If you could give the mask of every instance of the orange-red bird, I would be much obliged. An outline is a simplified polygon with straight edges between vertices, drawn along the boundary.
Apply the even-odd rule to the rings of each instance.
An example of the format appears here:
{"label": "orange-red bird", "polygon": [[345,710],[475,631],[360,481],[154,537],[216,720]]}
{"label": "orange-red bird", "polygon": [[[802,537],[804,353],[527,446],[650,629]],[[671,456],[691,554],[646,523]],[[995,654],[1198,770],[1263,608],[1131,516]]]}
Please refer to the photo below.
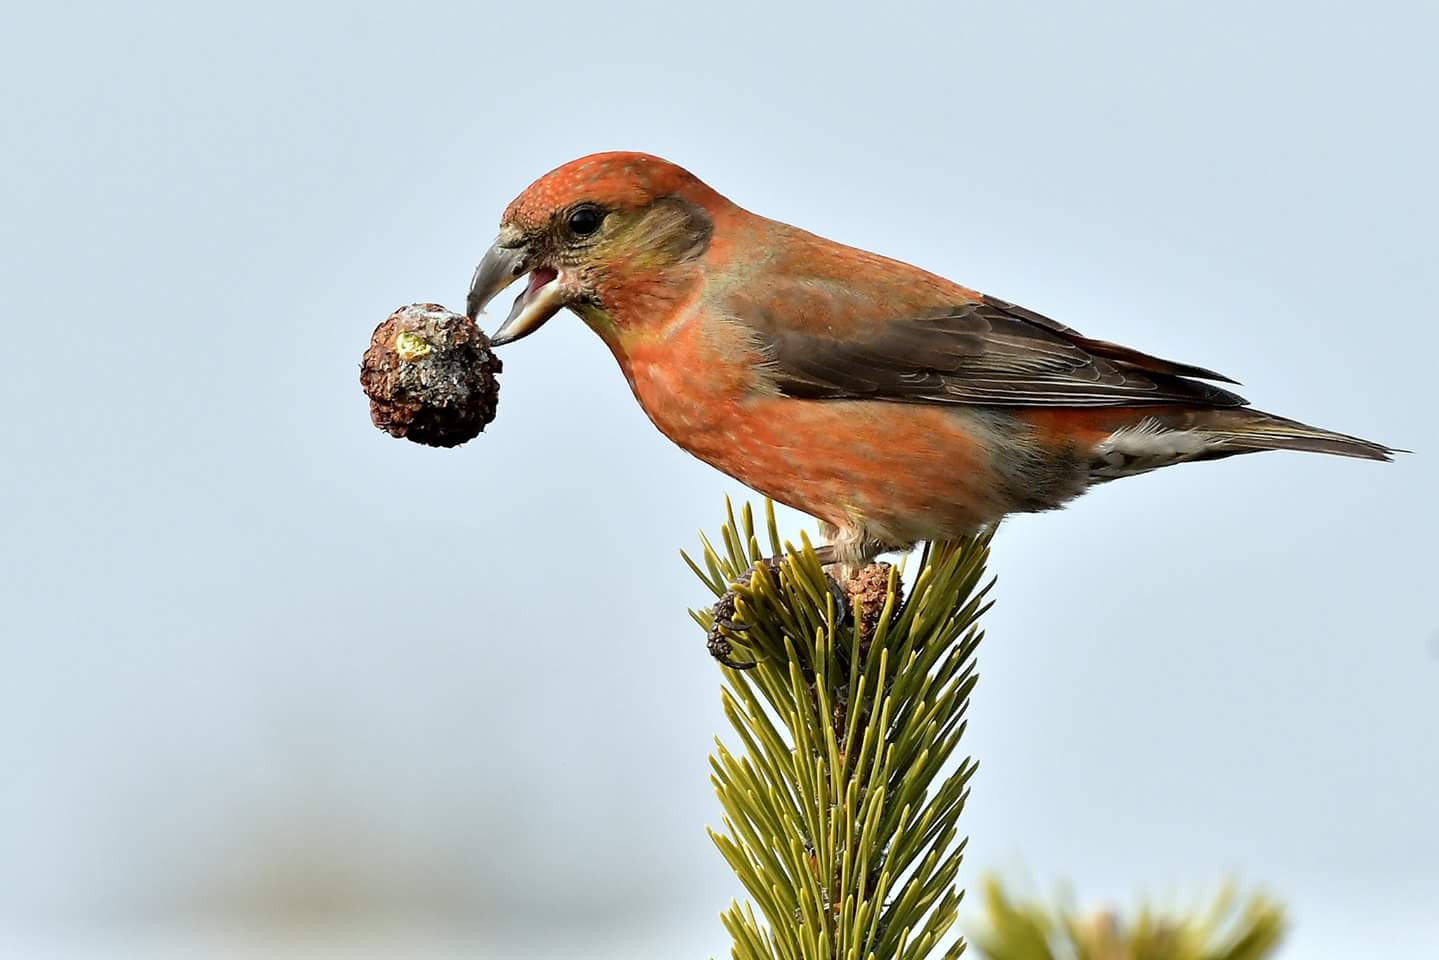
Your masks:
{"label": "orange-red bird", "polygon": [[1087,336],[1035,312],[975,291],[913,266],[837,243],[744,210],[671,162],[641,153],[611,152],[580,158],[541,177],[507,207],[497,241],[475,272],[467,308],[472,318],[509,283],[528,273],[528,283],[493,342],[507,344],[531,333],[563,307],[579,315],[610,347],[642,408],[661,432],[690,453],[761,493],[818,518],[839,562],[850,568],[880,552],[969,534],[1012,513],[1055,510],[1096,484],[1174,464],[1285,448],[1388,461],[1393,449],[1255,410],[1239,396],[1208,381],[1234,382],[1216,373]]}

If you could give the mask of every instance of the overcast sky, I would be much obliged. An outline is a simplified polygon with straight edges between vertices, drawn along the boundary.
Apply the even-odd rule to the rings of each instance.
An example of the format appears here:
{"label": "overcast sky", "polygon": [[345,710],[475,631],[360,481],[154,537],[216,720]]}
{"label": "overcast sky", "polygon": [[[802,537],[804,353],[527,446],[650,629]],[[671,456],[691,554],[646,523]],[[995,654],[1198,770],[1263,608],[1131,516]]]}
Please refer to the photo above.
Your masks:
{"label": "overcast sky", "polygon": [[[995,868],[1044,892],[1067,879],[1083,902],[1128,903],[1142,891],[1182,903],[1233,875],[1283,897],[1297,924],[1285,957],[1419,956],[1439,941],[1439,604],[1435,590],[1439,432],[1435,426],[1438,12],[1427,3],[886,4],[863,15],[774,4],[635,7],[547,4],[25,5],[0,30],[0,279],[5,335],[0,503],[0,939],[37,956],[205,956],[317,937],[341,957],[403,941],[388,955],[547,956],[723,956],[729,947],[716,915],[740,889],[702,830],[718,820],[705,757],[722,725],[716,671],[685,611],[706,595],[677,557],[743,488],[671,446],[643,417],[601,343],[568,314],[506,352],[499,419],[473,444],[441,452],[390,439],[371,427],[355,373],[372,327],[400,304],[431,299],[456,306],[508,200],[546,169],[596,149],[644,149],[682,163],[746,208],[932,269],[1101,337],[1233,374],[1259,407],[1419,451],[1391,465],[1282,454],[1195,465],[1106,486],[1062,513],[1011,521],[995,541],[996,594],[966,748],[978,757],[964,881]],[[790,536],[813,523],[786,513]]]}

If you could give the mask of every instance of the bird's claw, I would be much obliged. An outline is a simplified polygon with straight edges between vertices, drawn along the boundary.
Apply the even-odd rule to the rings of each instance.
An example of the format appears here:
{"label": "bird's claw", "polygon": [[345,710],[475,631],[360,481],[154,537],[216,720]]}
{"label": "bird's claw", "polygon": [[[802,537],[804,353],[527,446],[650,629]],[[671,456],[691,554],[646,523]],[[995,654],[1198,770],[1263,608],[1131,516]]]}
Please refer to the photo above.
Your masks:
{"label": "bird's claw", "polygon": [[723,594],[713,607],[713,621],[707,634],[706,645],[711,656],[720,663],[732,669],[741,670],[750,669],[758,664],[753,661],[743,662],[732,659],[733,646],[725,633],[739,633],[742,628],[735,624],[735,596],[732,590]]}
{"label": "bird's claw", "polygon": [[726,633],[736,635],[744,632],[745,627],[736,621],[736,596],[734,587],[749,581],[758,567],[765,566],[772,575],[778,576],[780,561],[775,558],[766,558],[755,562],[742,578],[738,581],[717,600],[712,609],[713,620],[707,635],[706,645],[711,656],[723,665],[735,670],[747,670],[756,667],[759,661],[737,661],[732,657],[733,645]]}
{"label": "bird's claw", "polygon": [[852,616],[853,610],[849,594],[844,585],[827,571],[825,577],[827,586],[835,602],[835,607],[840,623],[847,623]]}
{"label": "bird's claw", "polygon": [[723,634],[721,626],[717,622],[709,631],[706,644],[709,653],[718,663],[735,670],[749,670],[757,666],[758,662],[754,660],[746,661],[738,661],[733,658],[733,646],[727,637]]}
{"label": "bird's claw", "polygon": [[[758,567],[764,565],[773,576],[778,576],[781,562],[778,558],[766,558],[755,562],[741,579],[737,582],[718,599],[712,609],[712,622],[707,634],[706,645],[711,656],[720,663],[732,669],[747,670],[756,667],[759,661],[736,661],[732,656],[734,648],[729,637],[745,633],[745,626],[736,620],[737,611],[735,587],[748,582]],[[825,575],[827,586],[834,599],[838,616],[842,622],[848,622],[853,613],[849,594],[845,586],[827,571]]]}

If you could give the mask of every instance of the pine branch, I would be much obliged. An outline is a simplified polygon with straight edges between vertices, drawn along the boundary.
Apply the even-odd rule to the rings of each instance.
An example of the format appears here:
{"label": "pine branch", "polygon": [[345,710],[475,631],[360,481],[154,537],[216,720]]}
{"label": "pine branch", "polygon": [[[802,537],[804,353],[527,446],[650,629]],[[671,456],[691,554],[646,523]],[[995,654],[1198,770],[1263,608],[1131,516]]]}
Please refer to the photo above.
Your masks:
{"label": "pine branch", "polygon": [[[748,892],[753,903],[733,903],[722,918],[734,941],[734,960],[918,960],[935,954],[955,920],[961,895],[955,883],[964,845],[957,826],[976,765],[970,758],[949,765],[964,731],[968,699],[977,679],[974,656],[991,581],[982,586],[989,537],[927,546],[909,599],[903,599],[897,571],[886,564],[872,564],[842,588],[827,576],[806,537],[799,548],[779,540],[772,505],[765,506],[770,562],[765,562],[748,505],[737,520],[730,505],[718,550],[702,535],[702,563],[683,558],[717,598],[728,624],[717,624],[713,609],[691,613],[712,638],[754,662],[753,670],[724,669],[723,707],[743,750],[737,754],[717,740],[712,779],[724,810],[723,831],[710,834]],[[958,958],[965,944],[956,938],[942,956]]]}
{"label": "pine branch", "polygon": [[1282,939],[1285,925],[1282,909],[1273,901],[1258,894],[1241,905],[1232,888],[1225,888],[1208,909],[1190,916],[1167,915],[1147,907],[1127,921],[1110,910],[1079,917],[1070,909],[1016,901],[995,880],[985,883],[986,931],[975,940],[981,954],[990,960],[1055,960],[1059,958],[1082,960],[1261,960],[1272,955]]}

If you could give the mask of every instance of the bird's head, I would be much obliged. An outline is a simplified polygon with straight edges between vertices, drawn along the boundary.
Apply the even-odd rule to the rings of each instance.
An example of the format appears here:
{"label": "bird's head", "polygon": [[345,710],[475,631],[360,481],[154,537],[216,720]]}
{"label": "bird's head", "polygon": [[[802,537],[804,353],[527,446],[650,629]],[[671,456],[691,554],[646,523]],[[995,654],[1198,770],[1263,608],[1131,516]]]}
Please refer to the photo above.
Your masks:
{"label": "bird's head", "polygon": [[492,342],[497,345],[516,341],[534,331],[562,308],[571,308],[604,335],[644,310],[631,309],[657,297],[673,299],[698,272],[696,263],[710,245],[716,217],[729,203],[687,171],[667,161],[641,153],[613,152],[592,155],[567,163],[534,182],[508,206],[501,221],[499,236],[474,272],[466,309],[472,319],[501,291],[524,275],[529,280]]}

